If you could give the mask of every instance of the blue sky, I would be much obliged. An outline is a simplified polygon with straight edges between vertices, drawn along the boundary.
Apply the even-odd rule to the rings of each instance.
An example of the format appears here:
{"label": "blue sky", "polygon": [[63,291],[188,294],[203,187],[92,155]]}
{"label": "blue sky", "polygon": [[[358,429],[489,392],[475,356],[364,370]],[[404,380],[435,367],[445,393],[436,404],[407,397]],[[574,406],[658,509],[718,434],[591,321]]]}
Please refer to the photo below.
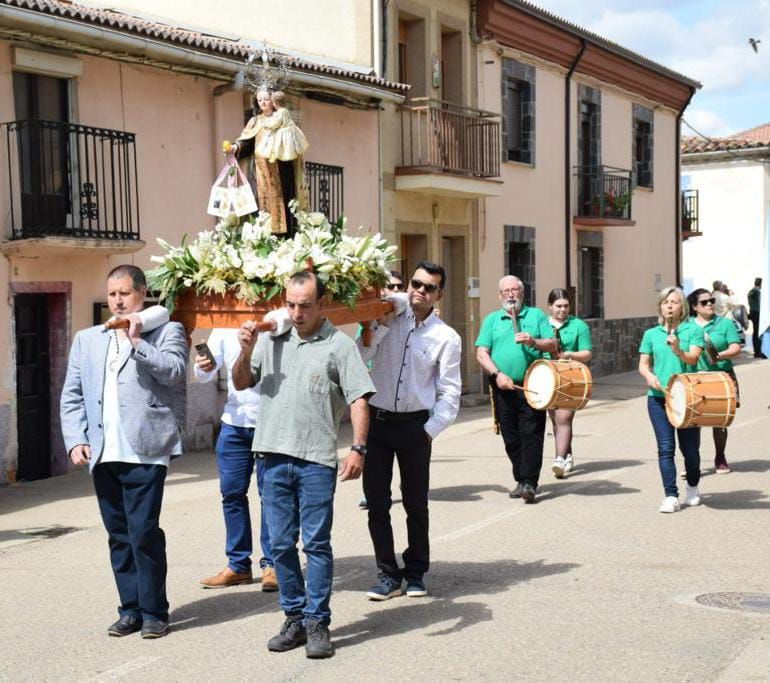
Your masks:
{"label": "blue sky", "polygon": [[[684,116],[685,120],[706,135],[715,136],[727,135],[759,125],[770,122],[770,0],[648,0],[642,3],[637,0],[534,0],[537,5],[703,83],[703,87],[696,95]],[[754,52],[748,42],[749,37],[761,40],[758,55]],[[683,134],[693,134],[684,125]]]}

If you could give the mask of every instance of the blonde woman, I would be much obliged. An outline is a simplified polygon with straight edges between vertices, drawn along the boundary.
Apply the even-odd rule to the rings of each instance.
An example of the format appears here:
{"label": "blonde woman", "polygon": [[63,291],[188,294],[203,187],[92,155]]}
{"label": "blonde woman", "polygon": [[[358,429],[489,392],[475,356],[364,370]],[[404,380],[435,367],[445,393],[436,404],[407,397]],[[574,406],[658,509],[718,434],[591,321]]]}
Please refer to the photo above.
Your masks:
{"label": "blonde woman", "polygon": [[696,506],[701,502],[698,487],[700,476],[700,432],[699,428],[674,429],[669,422],[666,414],[664,389],[672,375],[687,371],[687,365],[695,366],[705,345],[702,329],[689,319],[689,307],[682,290],[676,286],[663,289],[658,298],[658,324],[645,332],[639,350],[640,354],[639,371],[649,386],[647,403],[649,416],[657,442],[659,465],[665,496],[659,510],[663,513],[672,513],[680,510],[674,457],[675,449],[675,435],[684,458],[687,482],[686,506]]}

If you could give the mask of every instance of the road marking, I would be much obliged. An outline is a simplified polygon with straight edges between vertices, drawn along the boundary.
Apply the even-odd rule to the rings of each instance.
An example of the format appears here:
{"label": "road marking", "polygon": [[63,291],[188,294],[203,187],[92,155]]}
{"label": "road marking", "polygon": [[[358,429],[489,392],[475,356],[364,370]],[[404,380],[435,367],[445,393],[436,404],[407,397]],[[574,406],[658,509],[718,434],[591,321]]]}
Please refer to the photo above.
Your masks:
{"label": "road marking", "polygon": [[[456,539],[484,528],[490,526],[524,512],[528,506],[521,501],[519,507],[500,513],[465,526],[431,540],[432,544],[439,543]],[[562,487],[563,493],[571,493],[596,483],[596,479],[573,484],[567,484]],[[541,500],[551,496],[553,492],[549,491],[540,496]]]}
{"label": "road marking", "polygon": [[94,681],[99,681],[116,680],[134,672],[138,670],[146,667],[160,660],[160,657],[143,656],[107,670],[89,680]]}

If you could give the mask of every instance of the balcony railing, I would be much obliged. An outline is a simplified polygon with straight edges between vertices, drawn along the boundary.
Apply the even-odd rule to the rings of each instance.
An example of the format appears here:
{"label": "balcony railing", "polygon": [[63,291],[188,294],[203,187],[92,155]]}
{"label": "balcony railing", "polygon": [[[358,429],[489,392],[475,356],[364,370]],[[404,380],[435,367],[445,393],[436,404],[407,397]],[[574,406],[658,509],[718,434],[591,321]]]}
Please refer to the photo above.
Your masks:
{"label": "balcony railing", "polygon": [[121,240],[138,240],[140,236],[135,138],[133,133],[63,122],[28,119],[0,124],[4,132],[10,192],[10,238],[17,239],[51,236]]}
{"label": "balcony railing", "polygon": [[501,140],[500,118],[497,114],[428,98],[415,98],[401,108],[401,125],[402,155],[400,168],[396,171],[402,173],[425,172],[447,173],[480,178],[492,178],[500,176]]}
{"label": "balcony railing", "polygon": [[587,218],[631,220],[631,212],[632,188],[631,181],[631,171],[608,166],[574,167],[578,186],[578,200],[575,213],[576,217]]}
{"label": "balcony railing", "polygon": [[701,235],[698,218],[698,190],[683,190],[681,193],[681,234],[685,238]]}
{"label": "balcony railing", "polygon": [[305,171],[309,189],[311,211],[323,213],[332,223],[344,214],[344,200],[343,167],[311,162],[307,162]]}

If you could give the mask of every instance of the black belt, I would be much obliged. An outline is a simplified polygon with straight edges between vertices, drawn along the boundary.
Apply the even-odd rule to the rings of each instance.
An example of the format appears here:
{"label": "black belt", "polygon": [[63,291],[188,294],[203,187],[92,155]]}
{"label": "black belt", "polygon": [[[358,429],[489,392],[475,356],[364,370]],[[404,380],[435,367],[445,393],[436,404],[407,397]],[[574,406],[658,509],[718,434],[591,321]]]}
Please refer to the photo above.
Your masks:
{"label": "black belt", "polygon": [[392,412],[369,405],[370,413],[374,420],[397,422],[415,421],[419,420],[423,422],[427,421],[430,415],[428,410],[423,410],[408,412]]}

